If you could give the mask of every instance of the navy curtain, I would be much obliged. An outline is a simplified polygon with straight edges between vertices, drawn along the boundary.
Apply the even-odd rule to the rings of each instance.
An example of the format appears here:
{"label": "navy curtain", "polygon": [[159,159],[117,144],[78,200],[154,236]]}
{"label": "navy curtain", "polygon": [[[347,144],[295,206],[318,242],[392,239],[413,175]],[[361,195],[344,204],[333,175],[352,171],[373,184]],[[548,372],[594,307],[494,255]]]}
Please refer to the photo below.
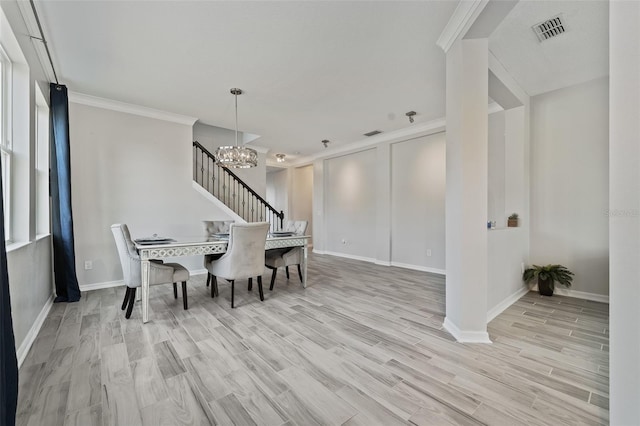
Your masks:
{"label": "navy curtain", "polygon": [[[2,201],[2,197],[0,197],[0,241],[2,241],[0,253],[0,324],[1,328],[0,343],[0,425],[4,426],[15,425],[18,389],[18,370],[12,321],[8,273],[5,241],[4,222],[4,217]],[[0,163],[0,188],[2,188],[1,182],[2,176],[2,166]]]}
{"label": "navy curtain", "polygon": [[75,256],[71,196],[70,146],[69,131],[68,97],[66,86],[50,83],[51,123],[51,139],[52,143],[51,156],[51,173],[50,177],[52,216],[52,228],[56,297],[53,302],[77,302],[81,297],[75,269]]}

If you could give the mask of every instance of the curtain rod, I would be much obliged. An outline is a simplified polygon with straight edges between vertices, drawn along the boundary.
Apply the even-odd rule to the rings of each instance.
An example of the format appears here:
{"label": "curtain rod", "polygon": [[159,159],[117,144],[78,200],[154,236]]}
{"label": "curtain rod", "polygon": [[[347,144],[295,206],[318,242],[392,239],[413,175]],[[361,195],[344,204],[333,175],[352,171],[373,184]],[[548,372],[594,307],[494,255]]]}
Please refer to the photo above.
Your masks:
{"label": "curtain rod", "polygon": [[45,48],[51,68],[57,85],[59,83],[57,75],[48,46],[47,42],[44,35],[39,17],[36,10],[35,5],[33,0],[29,0],[30,5],[34,15],[40,34],[40,38],[32,36],[29,37],[36,39],[42,42]]}

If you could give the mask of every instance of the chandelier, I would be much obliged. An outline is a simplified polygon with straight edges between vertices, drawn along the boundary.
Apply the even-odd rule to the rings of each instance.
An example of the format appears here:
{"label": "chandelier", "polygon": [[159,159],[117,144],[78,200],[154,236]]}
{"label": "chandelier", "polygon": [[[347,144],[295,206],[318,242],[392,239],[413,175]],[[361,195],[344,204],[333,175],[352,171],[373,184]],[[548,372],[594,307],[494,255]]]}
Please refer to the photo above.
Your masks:
{"label": "chandelier", "polygon": [[243,93],[241,89],[237,88],[231,88],[230,93],[234,95],[235,101],[235,146],[222,146],[217,149],[214,154],[217,163],[223,166],[233,168],[248,168],[257,166],[257,154],[256,150],[244,146],[240,146],[238,142],[238,118],[237,97]]}

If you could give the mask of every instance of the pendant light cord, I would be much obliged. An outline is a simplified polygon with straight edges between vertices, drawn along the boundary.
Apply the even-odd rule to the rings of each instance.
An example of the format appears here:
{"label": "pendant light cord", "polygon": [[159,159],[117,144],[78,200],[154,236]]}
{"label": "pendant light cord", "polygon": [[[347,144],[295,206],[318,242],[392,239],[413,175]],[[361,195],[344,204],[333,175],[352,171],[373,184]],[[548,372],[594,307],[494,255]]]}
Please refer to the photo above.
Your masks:
{"label": "pendant light cord", "polygon": [[235,138],[236,146],[240,146],[238,144],[238,109],[237,102],[238,94],[236,93],[234,94],[235,100]]}

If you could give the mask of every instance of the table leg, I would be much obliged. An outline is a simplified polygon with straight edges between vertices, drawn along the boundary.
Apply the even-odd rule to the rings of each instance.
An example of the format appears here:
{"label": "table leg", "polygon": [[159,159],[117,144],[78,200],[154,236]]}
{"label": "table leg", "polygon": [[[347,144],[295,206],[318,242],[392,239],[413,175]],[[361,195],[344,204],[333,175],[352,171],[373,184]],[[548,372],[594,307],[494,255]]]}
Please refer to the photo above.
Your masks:
{"label": "table leg", "polygon": [[149,288],[150,260],[141,260],[141,275],[142,284],[141,282],[142,304],[142,319],[144,323],[148,322],[148,318]]}
{"label": "table leg", "polygon": [[303,278],[302,283],[304,288],[308,287],[307,286],[307,270],[308,250],[306,242],[303,247],[302,271]]}

